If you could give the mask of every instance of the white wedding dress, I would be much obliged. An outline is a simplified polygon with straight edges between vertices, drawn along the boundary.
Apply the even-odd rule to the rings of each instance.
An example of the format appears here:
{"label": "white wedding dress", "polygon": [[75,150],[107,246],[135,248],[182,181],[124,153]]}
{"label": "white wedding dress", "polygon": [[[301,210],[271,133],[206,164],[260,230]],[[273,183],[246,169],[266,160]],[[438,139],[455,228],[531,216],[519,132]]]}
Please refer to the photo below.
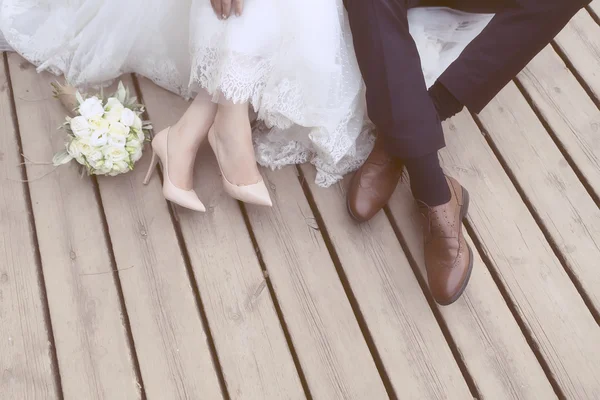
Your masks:
{"label": "white wedding dress", "polygon": [[[274,168],[290,164],[312,162],[317,168],[317,185],[330,186],[345,174],[359,167],[371,150],[372,140],[366,115],[363,84],[355,57],[349,26],[341,0],[245,0],[243,16],[221,21],[214,15],[209,0],[0,0],[0,30],[11,47],[42,70],[63,74],[71,84],[84,87],[103,84],[127,72],[135,72],[184,97],[192,97],[200,88],[237,102],[249,101],[257,112],[260,123],[255,127],[255,144],[257,159],[260,164]],[[430,85],[442,71],[485,26],[491,16],[462,14],[443,9],[414,9],[409,14],[411,32],[419,48],[427,81]]]}

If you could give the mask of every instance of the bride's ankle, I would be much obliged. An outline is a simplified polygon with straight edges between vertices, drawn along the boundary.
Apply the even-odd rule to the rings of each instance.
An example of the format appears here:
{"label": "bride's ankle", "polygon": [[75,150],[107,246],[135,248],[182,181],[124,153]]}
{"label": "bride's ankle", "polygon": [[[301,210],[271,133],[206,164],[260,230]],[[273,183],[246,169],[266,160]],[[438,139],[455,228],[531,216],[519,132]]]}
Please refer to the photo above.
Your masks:
{"label": "bride's ankle", "polygon": [[170,143],[182,148],[188,148],[191,150],[197,149],[204,140],[206,136],[207,130],[202,127],[195,127],[188,124],[182,124],[178,122],[171,127],[169,135],[170,139]]}
{"label": "bride's ankle", "polygon": [[250,134],[251,129],[250,118],[247,104],[242,104],[240,105],[220,105],[214,120],[214,126],[216,133],[220,139],[227,140],[229,137],[239,139],[241,135]]}

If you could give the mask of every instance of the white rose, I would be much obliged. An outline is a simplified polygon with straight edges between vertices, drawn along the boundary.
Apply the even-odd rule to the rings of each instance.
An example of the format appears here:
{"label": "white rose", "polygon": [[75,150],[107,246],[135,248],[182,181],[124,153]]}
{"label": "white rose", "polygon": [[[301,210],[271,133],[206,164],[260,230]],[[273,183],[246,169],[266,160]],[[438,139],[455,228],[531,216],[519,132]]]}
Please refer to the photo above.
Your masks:
{"label": "white rose", "polygon": [[142,156],[143,148],[143,143],[138,141],[134,139],[129,141],[126,146],[126,149],[130,155],[131,159],[133,163],[137,162]]}
{"label": "white rose", "polygon": [[96,117],[101,117],[104,113],[104,108],[102,104],[101,100],[94,96],[85,100],[79,107],[79,112],[84,118],[88,119]]}
{"label": "white rose", "polygon": [[96,163],[97,164],[93,167],[94,169],[94,173],[98,175],[105,175],[109,173],[112,170],[113,164],[111,160],[110,160],[103,159]]}
{"label": "white rose", "polygon": [[112,145],[117,146],[124,147],[128,138],[130,131],[128,127],[119,122],[114,122],[110,124],[108,135],[109,139],[108,143]]}
{"label": "white rose", "polygon": [[89,137],[91,133],[91,128],[86,118],[82,116],[78,116],[71,119],[70,122],[70,127],[73,133],[77,137]]}
{"label": "white rose", "polygon": [[89,125],[92,130],[108,130],[110,124],[109,123],[106,119],[99,117],[89,118],[88,123]]}
{"label": "white rose", "polygon": [[111,97],[107,99],[105,107],[105,111],[110,111],[112,107],[113,107],[116,105],[122,105],[122,104],[118,99],[114,97]]}
{"label": "white rose", "polygon": [[126,138],[129,136],[130,131],[129,127],[128,127],[123,124],[119,122],[112,122],[109,127],[109,135],[112,136],[118,136]]}
{"label": "white rose", "polygon": [[137,130],[139,131],[135,131],[137,138],[140,142],[145,142],[146,138],[145,133],[141,130]]}
{"label": "white rose", "polygon": [[125,148],[121,147],[107,145],[102,150],[105,157],[105,161],[111,160],[112,163],[120,161],[125,161],[129,159],[129,154]]}
{"label": "white rose", "polygon": [[87,140],[83,140],[75,138],[68,144],[67,148],[67,152],[76,159],[77,162],[83,165],[85,165],[86,160],[88,155],[94,150],[87,142]]}
{"label": "white rose", "polygon": [[136,114],[135,113],[133,125],[132,123],[131,127],[139,131],[143,130],[142,129],[142,121],[138,115]]}
{"label": "white rose", "polygon": [[112,123],[117,122],[121,120],[122,114],[125,109],[123,105],[115,98],[110,98],[107,100],[107,104],[105,108],[106,112],[104,116],[105,119]]}
{"label": "white rose", "polygon": [[104,129],[100,129],[92,131],[91,137],[89,139],[90,145],[94,147],[100,147],[106,145],[108,142],[108,131]]}
{"label": "white rose", "polygon": [[129,166],[127,162],[125,161],[119,161],[114,163],[113,162],[113,166],[109,174],[111,176],[115,176],[126,172],[129,171]]}
{"label": "white rose", "polygon": [[127,108],[125,108],[122,112],[120,122],[124,125],[128,127],[132,126],[134,124],[136,115],[133,111]]}
{"label": "white rose", "polygon": [[142,147],[142,143],[136,139],[130,139],[132,140],[128,140],[126,144],[126,148],[130,153],[136,151],[137,151],[137,149]]}
{"label": "white rose", "polygon": [[108,145],[114,147],[124,148],[126,145],[126,138],[117,136],[110,136],[108,139]]}
{"label": "white rose", "polygon": [[97,168],[98,164],[103,160],[104,156],[102,152],[98,149],[92,149],[92,151],[87,155],[86,159],[92,168]]}
{"label": "white rose", "polygon": [[75,158],[82,156],[81,155],[81,151],[79,147],[77,145],[78,139],[74,138],[76,139],[73,139],[67,144],[66,149],[68,154]]}
{"label": "white rose", "polygon": [[140,146],[136,151],[130,154],[131,160],[134,163],[138,161],[142,158],[143,150],[142,146],[141,148]]}

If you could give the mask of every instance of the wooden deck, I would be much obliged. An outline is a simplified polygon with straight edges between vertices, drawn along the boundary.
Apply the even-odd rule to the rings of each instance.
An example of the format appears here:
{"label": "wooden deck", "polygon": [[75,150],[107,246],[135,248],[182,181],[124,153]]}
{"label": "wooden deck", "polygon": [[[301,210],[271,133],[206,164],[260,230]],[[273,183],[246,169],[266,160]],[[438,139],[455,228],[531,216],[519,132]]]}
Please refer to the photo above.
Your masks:
{"label": "wooden deck", "polygon": [[[0,79],[0,400],[176,399],[448,399],[600,399],[600,0],[585,10],[477,117],[464,112],[445,125],[448,144],[442,155],[445,168],[471,191],[472,203],[466,229],[475,253],[475,268],[466,294],[451,307],[437,307],[428,293],[415,208],[405,184],[399,187],[387,209],[367,224],[357,225],[348,218],[345,207],[345,183],[326,190],[314,186],[312,166],[264,172],[274,201],[273,209],[240,205],[223,193],[214,157],[205,150],[197,162],[196,185],[209,209],[205,215],[170,207],[161,194],[161,180],[156,176],[146,188],[141,182],[149,157],[145,156],[133,173],[114,178],[82,178],[75,167],[59,167],[22,161],[46,162],[61,145],[64,136],[56,131],[65,114],[50,93],[51,75],[40,75],[16,54],[5,54]],[[187,103],[144,80],[125,77],[125,81],[140,91],[156,129],[174,122]]]}

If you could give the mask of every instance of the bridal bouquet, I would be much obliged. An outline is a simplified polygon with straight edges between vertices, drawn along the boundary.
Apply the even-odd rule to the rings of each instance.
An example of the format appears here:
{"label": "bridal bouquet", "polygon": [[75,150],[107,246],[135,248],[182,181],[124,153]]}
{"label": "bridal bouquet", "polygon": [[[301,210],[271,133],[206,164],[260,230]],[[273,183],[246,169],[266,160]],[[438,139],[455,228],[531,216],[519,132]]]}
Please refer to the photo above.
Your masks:
{"label": "bridal bouquet", "polygon": [[132,170],[136,162],[142,157],[143,147],[149,137],[150,123],[142,121],[141,117],[144,111],[143,105],[136,103],[136,97],[131,97],[128,91],[120,81],[117,91],[112,95],[105,99],[102,94],[85,98],[71,87],[53,84],[54,94],[65,106],[73,110],[72,116],[67,116],[65,123],[61,126],[67,133],[65,149],[54,156],[53,161],[55,166],[63,165],[73,160],[85,167],[89,175],[106,175],[115,176]]}

